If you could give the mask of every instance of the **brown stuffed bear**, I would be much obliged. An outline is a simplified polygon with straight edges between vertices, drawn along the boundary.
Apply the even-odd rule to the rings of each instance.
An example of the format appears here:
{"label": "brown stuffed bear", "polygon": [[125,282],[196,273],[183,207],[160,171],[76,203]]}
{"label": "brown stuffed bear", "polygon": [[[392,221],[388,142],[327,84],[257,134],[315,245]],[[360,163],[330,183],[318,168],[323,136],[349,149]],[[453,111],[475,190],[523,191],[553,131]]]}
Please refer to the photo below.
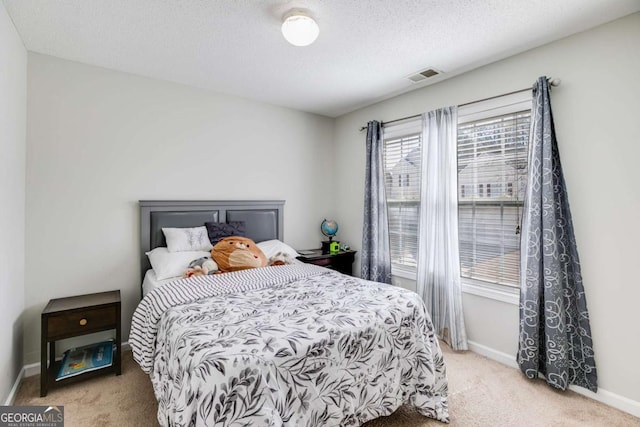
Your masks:
{"label": "brown stuffed bear", "polygon": [[265,255],[255,243],[250,239],[244,237],[234,236],[221,239],[212,249],[211,254],[212,258],[218,265],[219,271],[224,272],[236,271],[250,268],[263,267],[267,265],[267,260]]}

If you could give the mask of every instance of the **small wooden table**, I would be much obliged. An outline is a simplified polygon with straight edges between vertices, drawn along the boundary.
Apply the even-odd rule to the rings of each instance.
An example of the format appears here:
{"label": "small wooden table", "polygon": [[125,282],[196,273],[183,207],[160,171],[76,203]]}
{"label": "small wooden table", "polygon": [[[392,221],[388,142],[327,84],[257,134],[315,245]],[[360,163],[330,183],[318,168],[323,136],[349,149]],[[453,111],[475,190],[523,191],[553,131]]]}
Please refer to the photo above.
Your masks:
{"label": "small wooden table", "polygon": [[352,265],[354,261],[356,252],[352,250],[342,251],[335,254],[323,254],[321,249],[313,249],[311,254],[307,254],[298,256],[297,259],[303,262],[322,266],[333,269],[348,275],[352,275]]}
{"label": "small wooden table", "polygon": [[[41,315],[41,378],[40,397],[46,396],[49,388],[86,378],[113,372],[117,375],[121,375],[121,307],[120,290],[111,291],[50,300]],[[115,338],[116,348],[113,364],[108,367],[84,373],[57,381],[56,377],[61,363],[55,361],[55,342],[59,340],[112,329],[117,333]]]}

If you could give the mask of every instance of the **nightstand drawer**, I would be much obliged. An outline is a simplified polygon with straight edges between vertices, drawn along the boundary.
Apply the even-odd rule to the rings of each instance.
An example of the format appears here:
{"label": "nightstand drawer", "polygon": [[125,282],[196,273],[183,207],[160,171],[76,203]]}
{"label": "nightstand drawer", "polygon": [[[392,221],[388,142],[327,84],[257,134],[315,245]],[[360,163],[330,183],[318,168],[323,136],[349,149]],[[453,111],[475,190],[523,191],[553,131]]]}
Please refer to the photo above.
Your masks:
{"label": "nightstand drawer", "polygon": [[48,334],[50,338],[88,333],[108,327],[115,327],[117,314],[114,306],[99,308],[71,312],[62,313],[55,315],[48,316]]}
{"label": "nightstand drawer", "polygon": [[316,250],[305,250],[303,255],[298,256],[297,259],[303,262],[325,267],[335,270],[345,274],[352,275],[352,265],[354,261],[356,251],[349,250],[331,254],[322,253],[321,248]]}
{"label": "nightstand drawer", "polygon": [[328,258],[322,258],[320,259],[315,259],[308,262],[315,265],[324,266],[331,266],[333,262],[332,259]]}

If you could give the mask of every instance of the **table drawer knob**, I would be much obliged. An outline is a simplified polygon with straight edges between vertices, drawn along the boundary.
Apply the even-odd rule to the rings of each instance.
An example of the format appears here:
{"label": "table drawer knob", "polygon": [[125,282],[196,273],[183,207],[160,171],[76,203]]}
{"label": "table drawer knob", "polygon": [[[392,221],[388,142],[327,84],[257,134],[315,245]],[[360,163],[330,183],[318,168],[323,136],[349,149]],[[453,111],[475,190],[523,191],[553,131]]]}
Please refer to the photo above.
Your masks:
{"label": "table drawer knob", "polygon": [[85,326],[87,323],[87,319],[85,318],[81,319],[79,322],[80,326]]}

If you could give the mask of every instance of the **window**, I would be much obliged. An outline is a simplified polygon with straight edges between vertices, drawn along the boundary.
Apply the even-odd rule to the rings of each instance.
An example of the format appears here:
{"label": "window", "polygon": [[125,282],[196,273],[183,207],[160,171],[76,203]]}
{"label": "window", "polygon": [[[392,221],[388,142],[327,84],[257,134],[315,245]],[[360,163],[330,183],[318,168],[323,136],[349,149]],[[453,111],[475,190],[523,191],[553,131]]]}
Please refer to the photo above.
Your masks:
{"label": "window", "polygon": [[483,103],[474,104],[459,109],[458,135],[458,180],[460,185],[478,189],[478,195],[459,193],[459,235],[461,275],[465,278],[515,287],[519,286],[520,237],[518,233],[527,173],[527,147],[529,135],[531,102],[529,93],[505,96]]}
{"label": "window", "polygon": [[386,187],[386,193],[388,213],[391,257],[393,274],[397,275],[403,271],[415,272],[418,247],[418,229],[420,198],[420,179],[421,139],[422,125],[421,118],[398,122],[385,126],[383,131],[384,145],[383,157]]}

